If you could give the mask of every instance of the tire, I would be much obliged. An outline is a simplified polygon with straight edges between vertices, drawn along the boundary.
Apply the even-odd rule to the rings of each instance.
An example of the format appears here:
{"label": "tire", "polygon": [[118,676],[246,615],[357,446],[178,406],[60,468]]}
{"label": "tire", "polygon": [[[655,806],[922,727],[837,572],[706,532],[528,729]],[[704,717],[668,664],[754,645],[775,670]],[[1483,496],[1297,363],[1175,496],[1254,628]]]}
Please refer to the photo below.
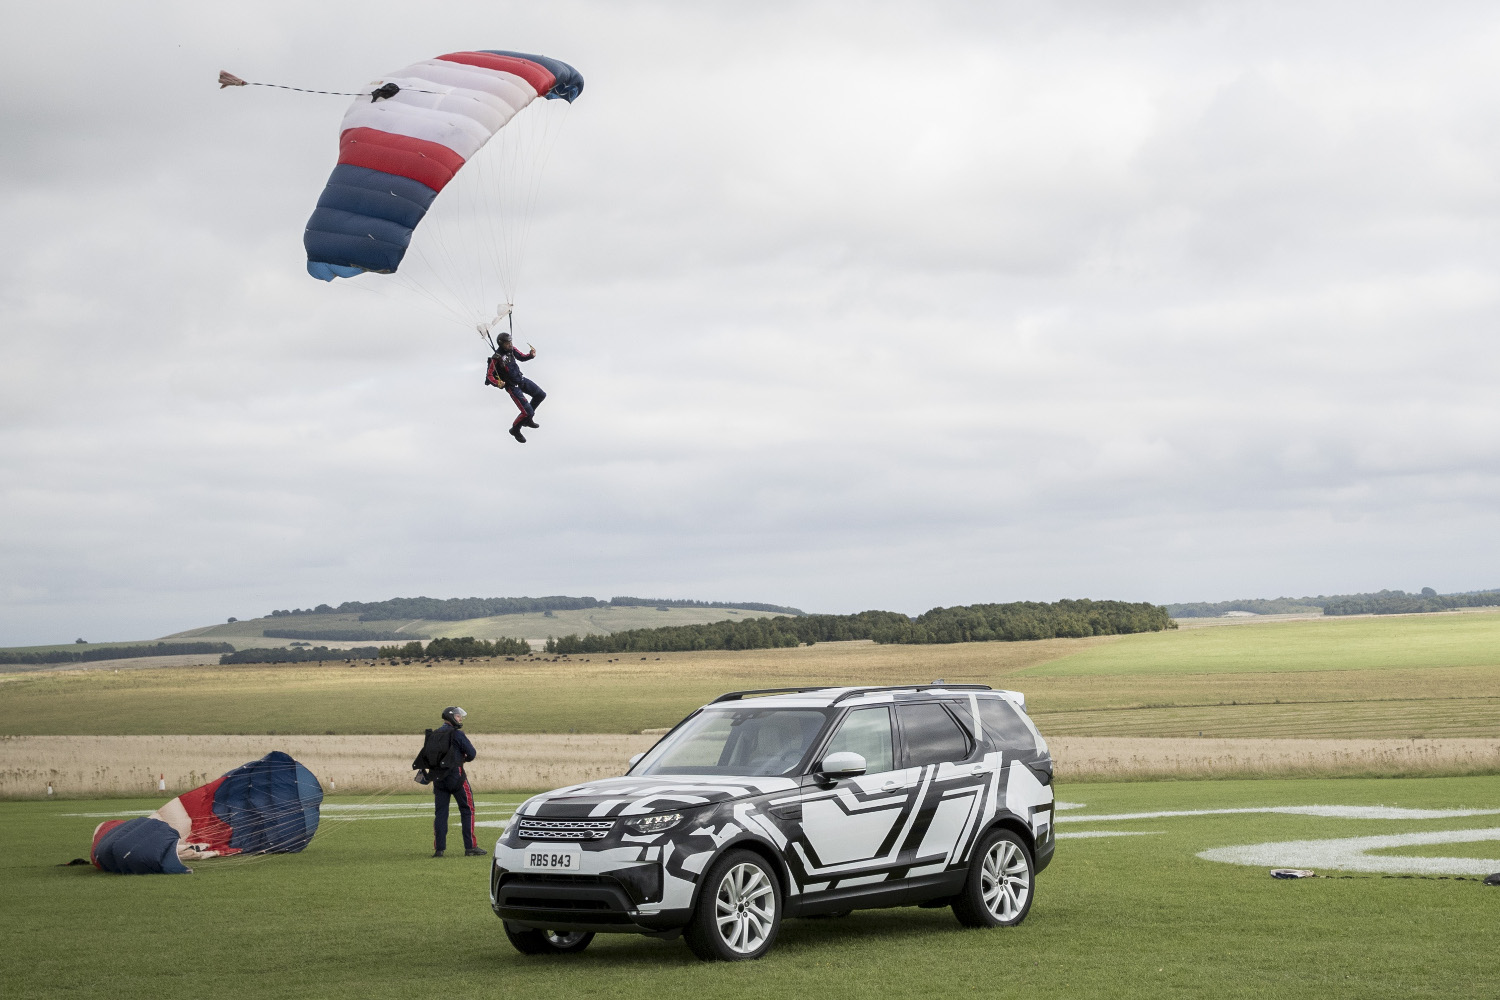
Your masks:
{"label": "tire", "polygon": [[554,954],[569,954],[583,951],[594,938],[593,932],[547,930],[514,928],[508,921],[503,926],[510,943],[521,953],[529,955]]}
{"label": "tire", "polygon": [[683,935],[688,946],[699,959],[706,961],[738,961],[758,959],[772,946],[779,928],[783,907],[781,887],[769,863],[759,855],[747,850],[731,850],[712,865],[703,878],[696,907]]}
{"label": "tire", "polygon": [[1035,892],[1035,864],[1030,850],[1020,836],[1009,829],[994,829],[982,837],[975,847],[968,877],[963,890],[951,905],[957,920],[966,927],[998,927],[1019,925],[1028,914]]}

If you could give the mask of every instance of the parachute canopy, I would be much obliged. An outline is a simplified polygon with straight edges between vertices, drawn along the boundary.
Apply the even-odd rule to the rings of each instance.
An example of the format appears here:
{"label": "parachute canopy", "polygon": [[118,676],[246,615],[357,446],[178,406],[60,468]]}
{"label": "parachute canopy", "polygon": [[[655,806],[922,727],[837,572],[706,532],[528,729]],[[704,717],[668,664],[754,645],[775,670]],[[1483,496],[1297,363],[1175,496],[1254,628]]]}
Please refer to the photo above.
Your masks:
{"label": "parachute canopy", "polygon": [[125,874],[190,872],[182,861],[226,855],[299,852],[307,846],[318,828],[322,789],[315,776],[303,765],[285,753],[277,751],[243,765],[217,779],[174,798],[152,814],[127,821],[109,821],[96,828],[90,861],[102,870]]}
{"label": "parachute canopy", "polygon": [[393,273],[400,265],[416,228],[437,196],[465,163],[537,96],[571,102],[583,91],[583,78],[571,65],[542,56],[497,50],[454,52],[408,66],[376,82],[350,105],[342,120],[338,161],[303,234],[309,275],[326,281],[367,272]]}

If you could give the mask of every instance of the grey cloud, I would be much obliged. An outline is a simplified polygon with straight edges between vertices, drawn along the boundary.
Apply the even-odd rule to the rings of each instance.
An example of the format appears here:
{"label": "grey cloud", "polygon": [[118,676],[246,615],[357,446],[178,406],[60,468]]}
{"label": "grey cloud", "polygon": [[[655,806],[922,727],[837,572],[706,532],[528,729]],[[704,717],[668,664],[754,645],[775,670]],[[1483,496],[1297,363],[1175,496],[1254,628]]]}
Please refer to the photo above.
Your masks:
{"label": "grey cloud", "polygon": [[[1431,585],[1447,590],[1496,585],[1497,444],[1496,79],[1487,44],[1500,22],[1486,5],[1139,5],[565,4],[518,8],[369,6],[362,16],[274,3],[220,10],[188,6],[28,8],[4,45],[0,204],[11,236],[0,253],[0,643],[146,635],[280,606],[408,594],[644,592],[779,601],[832,611],[1070,595],[1168,600]],[[559,137],[536,214],[518,330],[543,349],[532,373],[551,392],[532,445],[513,445],[505,399],[479,386],[478,339],[401,292],[325,287],[302,274],[301,227],[332,162],[342,99],[213,87],[218,68],[260,80],[342,90],[431,52],[500,45],[553,53],[577,63],[590,83]],[[84,73],[57,73],[42,39],[66,36]]]}

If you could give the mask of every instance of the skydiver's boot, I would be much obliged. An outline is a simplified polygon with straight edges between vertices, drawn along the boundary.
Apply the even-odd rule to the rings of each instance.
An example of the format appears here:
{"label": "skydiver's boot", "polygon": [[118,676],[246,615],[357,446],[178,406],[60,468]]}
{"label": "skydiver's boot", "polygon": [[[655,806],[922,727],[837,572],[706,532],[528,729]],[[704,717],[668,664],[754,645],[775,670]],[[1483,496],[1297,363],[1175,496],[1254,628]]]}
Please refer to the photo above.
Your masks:
{"label": "skydiver's boot", "polygon": [[529,417],[522,422],[524,426],[535,429],[539,429],[539,426],[532,417]]}
{"label": "skydiver's boot", "polygon": [[476,846],[474,847],[465,849],[465,856],[485,856],[488,852]]}
{"label": "skydiver's boot", "polygon": [[520,429],[520,425],[516,424],[511,427],[508,433],[520,443],[526,443],[526,439]]}
{"label": "skydiver's boot", "polygon": [[432,856],[434,858],[439,858],[444,856],[444,852],[441,848],[437,850],[435,850]]}

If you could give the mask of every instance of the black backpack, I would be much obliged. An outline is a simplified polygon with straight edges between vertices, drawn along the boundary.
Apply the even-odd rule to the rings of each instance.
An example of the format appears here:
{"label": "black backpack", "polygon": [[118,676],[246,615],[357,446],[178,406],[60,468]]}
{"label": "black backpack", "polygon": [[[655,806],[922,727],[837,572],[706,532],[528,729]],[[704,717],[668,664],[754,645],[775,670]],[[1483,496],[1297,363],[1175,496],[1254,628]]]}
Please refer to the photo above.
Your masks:
{"label": "black backpack", "polygon": [[[412,764],[412,768],[424,774],[430,780],[440,780],[462,764],[462,751],[452,739],[453,729],[445,728],[425,730],[424,745]],[[421,776],[416,779],[422,783]]]}

